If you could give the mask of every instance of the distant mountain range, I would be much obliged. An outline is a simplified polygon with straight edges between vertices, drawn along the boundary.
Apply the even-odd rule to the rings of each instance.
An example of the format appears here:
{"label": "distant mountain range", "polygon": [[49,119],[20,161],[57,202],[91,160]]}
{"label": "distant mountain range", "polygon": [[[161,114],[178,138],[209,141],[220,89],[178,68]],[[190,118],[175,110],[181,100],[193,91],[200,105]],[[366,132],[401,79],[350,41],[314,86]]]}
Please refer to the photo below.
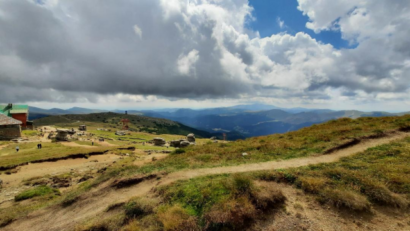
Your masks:
{"label": "distant mountain range", "polygon": [[[190,109],[169,109],[147,110],[127,110],[128,114],[142,115],[150,117],[166,119],[176,121],[191,127],[213,133],[223,133],[240,134],[245,137],[260,136],[297,130],[304,127],[334,119],[345,117],[351,118],[368,117],[396,116],[406,114],[410,114],[410,112],[397,113],[379,112],[366,112],[351,110],[336,111],[325,109],[285,108],[281,108],[270,105],[260,104],[253,104],[249,105],[241,105],[230,107],[213,108],[196,110]],[[34,107],[30,107],[30,119],[36,119],[51,115],[76,114],[83,114],[107,112],[103,110],[88,109],[76,107],[66,110],[56,108],[48,110]],[[124,113],[126,110],[115,110],[116,113]]]}

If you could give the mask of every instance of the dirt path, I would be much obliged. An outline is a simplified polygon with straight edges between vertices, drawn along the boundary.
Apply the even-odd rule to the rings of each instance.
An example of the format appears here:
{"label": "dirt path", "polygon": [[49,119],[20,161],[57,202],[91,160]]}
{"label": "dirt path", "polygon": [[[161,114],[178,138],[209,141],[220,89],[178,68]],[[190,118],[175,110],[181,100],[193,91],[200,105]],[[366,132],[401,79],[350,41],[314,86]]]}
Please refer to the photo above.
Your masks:
{"label": "dirt path", "polygon": [[102,146],[112,147],[119,146],[114,144],[109,143],[106,141],[96,141],[96,143],[100,144]]}
{"label": "dirt path", "polygon": [[40,177],[48,175],[57,175],[70,172],[77,172],[81,173],[101,168],[113,163],[114,161],[118,161],[121,157],[116,155],[110,154],[106,154],[100,155],[91,156],[87,159],[74,159],[62,160],[54,162],[48,162],[31,164],[20,167],[19,171],[17,173],[9,175],[1,175],[1,179],[3,180],[3,188],[0,194],[0,206],[5,202],[13,200],[15,195],[17,195],[25,187],[19,187],[24,180],[35,177]]}
{"label": "dirt path", "polygon": [[96,191],[83,200],[67,208],[54,207],[38,211],[21,220],[16,221],[3,230],[44,230],[45,226],[49,230],[73,230],[77,224],[95,218],[98,214],[103,213],[107,206],[115,203],[128,201],[132,197],[142,196],[148,194],[152,188],[157,186],[166,185],[178,180],[184,180],[196,177],[215,174],[230,173],[234,173],[263,170],[282,169],[286,168],[306,166],[311,164],[328,163],[338,161],[340,158],[352,155],[365,150],[369,148],[384,144],[410,136],[408,133],[396,133],[391,136],[373,140],[368,140],[348,148],[334,152],[333,154],[279,161],[275,161],[262,163],[248,164],[236,166],[210,168],[202,169],[188,170],[172,173],[161,179],[160,181],[156,180],[146,181],[129,188],[118,190],[109,189]]}
{"label": "dirt path", "polygon": [[96,148],[99,146],[83,145],[73,142],[58,142],[64,146],[71,147],[76,147],[91,148]]}

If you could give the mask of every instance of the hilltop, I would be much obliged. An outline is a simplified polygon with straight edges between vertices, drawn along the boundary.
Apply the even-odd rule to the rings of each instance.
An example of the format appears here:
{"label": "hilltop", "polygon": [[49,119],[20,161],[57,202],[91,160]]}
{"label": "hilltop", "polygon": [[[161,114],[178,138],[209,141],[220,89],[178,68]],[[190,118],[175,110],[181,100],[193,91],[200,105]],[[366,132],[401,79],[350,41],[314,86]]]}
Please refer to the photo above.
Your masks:
{"label": "hilltop", "polygon": [[122,129],[121,120],[126,119],[130,120],[129,126],[131,131],[136,131],[153,133],[158,134],[168,134],[185,135],[192,133],[199,137],[209,138],[213,134],[186,126],[180,123],[164,119],[154,118],[136,115],[128,115],[109,112],[105,112],[101,113],[81,114],[61,115],[49,116],[34,120],[36,126],[54,125],[68,128],[72,127],[76,128],[83,123],[85,123],[89,125],[105,127],[116,129]]}

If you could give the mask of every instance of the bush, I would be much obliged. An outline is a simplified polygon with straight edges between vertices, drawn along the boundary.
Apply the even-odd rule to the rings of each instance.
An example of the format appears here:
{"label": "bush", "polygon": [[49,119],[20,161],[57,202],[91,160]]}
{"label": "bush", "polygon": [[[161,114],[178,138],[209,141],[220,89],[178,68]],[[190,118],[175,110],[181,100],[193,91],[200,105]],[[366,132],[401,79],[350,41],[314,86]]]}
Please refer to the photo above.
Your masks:
{"label": "bush", "polygon": [[233,187],[232,189],[235,194],[239,195],[243,195],[248,194],[249,196],[254,188],[254,186],[252,180],[251,181],[250,177],[240,174],[234,174],[232,179]]}
{"label": "bush", "polygon": [[137,218],[137,217],[146,215],[154,213],[154,211],[155,207],[159,204],[159,200],[158,199],[148,198],[137,198],[133,200],[126,204],[125,209],[126,216],[129,218]]}
{"label": "bush", "polygon": [[275,208],[278,204],[282,204],[286,199],[281,190],[279,189],[278,184],[274,183],[262,182],[257,182],[258,190],[255,190],[252,195],[253,203],[258,209],[266,210],[271,208]]}
{"label": "bush", "polygon": [[186,152],[184,149],[179,149],[181,148],[174,150],[172,154],[182,154]]}
{"label": "bush", "polygon": [[139,222],[136,220],[131,220],[128,224],[123,227],[122,227],[121,231],[139,231],[143,230],[140,226]]}
{"label": "bush", "polygon": [[394,207],[402,208],[406,208],[409,204],[407,200],[399,195],[393,193],[385,186],[374,182],[372,183],[367,182],[365,183],[369,183],[362,188],[363,194],[367,195],[370,199],[370,200],[375,202],[379,204],[386,205]]}
{"label": "bush", "polygon": [[61,195],[58,189],[54,189],[47,186],[38,186],[38,187],[24,191],[21,193],[15,196],[15,201],[20,201],[33,198],[36,197],[48,195],[53,196],[57,195]]}
{"label": "bush", "polygon": [[321,192],[320,196],[319,201],[323,203],[330,203],[339,208],[343,207],[358,211],[366,211],[370,210],[370,204],[366,197],[363,196],[352,191],[343,190],[337,189],[326,189]]}
{"label": "bush", "polygon": [[326,183],[326,180],[322,178],[318,177],[301,177],[296,181],[296,185],[302,189],[306,192],[313,193],[318,193],[322,190]]}
{"label": "bush", "polygon": [[189,215],[187,211],[179,205],[177,204],[170,207],[168,207],[168,206],[160,208],[158,213],[157,214],[159,219],[163,225],[164,230],[167,231],[191,231],[200,230],[196,223],[196,218],[193,216]]}
{"label": "bush", "polygon": [[243,225],[248,220],[256,218],[257,211],[255,207],[251,202],[246,196],[242,196],[236,199],[231,198],[225,201],[220,202],[211,207],[211,208],[204,216],[207,228],[213,228],[218,229],[218,227],[229,227],[234,229]]}

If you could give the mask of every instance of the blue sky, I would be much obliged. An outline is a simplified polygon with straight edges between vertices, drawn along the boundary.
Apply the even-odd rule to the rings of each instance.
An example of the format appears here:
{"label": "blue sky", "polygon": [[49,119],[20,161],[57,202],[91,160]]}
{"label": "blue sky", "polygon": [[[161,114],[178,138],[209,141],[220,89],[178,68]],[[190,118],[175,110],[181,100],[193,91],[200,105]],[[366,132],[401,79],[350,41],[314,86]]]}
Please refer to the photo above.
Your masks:
{"label": "blue sky", "polygon": [[[343,40],[340,31],[323,31],[317,34],[305,26],[309,20],[307,16],[303,15],[303,13],[297,9],[298,4],[297,0],[250,0],[250,5],[254,8],[253,17],[256,19],[248,24],[251,29],[259,31],[261,37],[266,37],[282,32],[286,32],[293,35],[299,32],[304,32],[308,34],[313,38],[326,44],[331,43],[336,49],[345,48],[352,48],[347,41]],[[282,20],[285,24],[282,28],[279,26],[278,19]]]}

